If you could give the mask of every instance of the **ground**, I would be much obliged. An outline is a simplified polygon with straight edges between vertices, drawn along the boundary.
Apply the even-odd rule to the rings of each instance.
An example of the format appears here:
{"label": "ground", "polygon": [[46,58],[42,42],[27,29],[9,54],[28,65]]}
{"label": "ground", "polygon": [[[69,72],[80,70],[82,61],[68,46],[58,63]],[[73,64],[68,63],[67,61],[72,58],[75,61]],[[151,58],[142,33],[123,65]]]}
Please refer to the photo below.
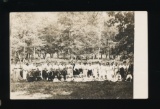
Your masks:
{"label": "ground", "polygon": [[24,82],[26,81],[22,82],[11,83],[10,89],[11,91],[10,95],[11,99],[54,99],[133,99],[133,83],[131,82],[115,82],[101,81],[83,82],[50,82],[46,81],[32,82]]}

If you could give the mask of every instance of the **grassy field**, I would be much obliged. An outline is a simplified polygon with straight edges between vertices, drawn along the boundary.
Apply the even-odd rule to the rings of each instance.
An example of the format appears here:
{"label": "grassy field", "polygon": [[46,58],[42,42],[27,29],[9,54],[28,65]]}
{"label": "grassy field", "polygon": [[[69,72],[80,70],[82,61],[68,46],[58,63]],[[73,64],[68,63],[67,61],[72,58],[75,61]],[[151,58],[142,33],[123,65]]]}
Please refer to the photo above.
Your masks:
{"label": "grassy field", "polygon": [[10,89],[11,93],[10,92],[11,99],[16,99],[14,98],[21,99],[132,99],[133,97],[133,83],[127,82],[115,82],[101,81],[83,82],[52,82],[44,81],[40,81],[38,82],[21,82],[11,83]]}

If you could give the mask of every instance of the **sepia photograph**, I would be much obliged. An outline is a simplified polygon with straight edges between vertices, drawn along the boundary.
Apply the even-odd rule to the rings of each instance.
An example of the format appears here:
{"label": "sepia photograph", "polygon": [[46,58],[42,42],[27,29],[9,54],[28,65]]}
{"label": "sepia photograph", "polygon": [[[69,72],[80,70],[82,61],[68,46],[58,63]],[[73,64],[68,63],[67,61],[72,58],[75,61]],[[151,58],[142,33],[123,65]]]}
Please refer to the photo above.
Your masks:
{"label": "sepia photograph", "polygon": [[134,99],[134,59],[135,25],[135,11],[79,11],[75,12],[69,11],[64,12],[10,12],[10,21],[9,26],[10,36],[10,99],[56,99]]}

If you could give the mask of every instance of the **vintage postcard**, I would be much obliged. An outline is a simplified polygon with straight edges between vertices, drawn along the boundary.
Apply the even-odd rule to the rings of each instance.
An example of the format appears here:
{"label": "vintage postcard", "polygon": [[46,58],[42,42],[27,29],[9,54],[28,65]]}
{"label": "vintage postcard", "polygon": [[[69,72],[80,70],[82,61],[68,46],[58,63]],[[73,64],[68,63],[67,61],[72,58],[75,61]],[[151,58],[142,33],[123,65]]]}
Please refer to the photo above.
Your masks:
{"label": "vintage postcard", "polygon": [[10,100],[17,99],[125,99],[144,98],[148,98],[148,70],[147,31],[147,12],[143,11],[139,12],[137,11],[89,11],[71,12],[68,11],[64,12],[11,12],[10,15]]}

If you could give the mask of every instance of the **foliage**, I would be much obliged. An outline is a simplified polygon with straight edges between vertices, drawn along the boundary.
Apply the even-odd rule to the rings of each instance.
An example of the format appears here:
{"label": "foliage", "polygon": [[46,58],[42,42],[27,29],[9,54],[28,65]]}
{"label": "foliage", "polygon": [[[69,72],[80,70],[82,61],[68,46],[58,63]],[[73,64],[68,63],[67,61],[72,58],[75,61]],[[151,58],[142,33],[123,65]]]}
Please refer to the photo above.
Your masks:
{"label": "foliage", "polygon": [[38,56],[44,55],[44,58],[47,53],[52,54],[63,55],[63,59],[64,58],[69,55],[70,57],[75,56],[83,56],[90,55],[104,54],[108,55],[109,54],[116,55],[123,54],[126,50],[128,54],[133,53],[134,31],[134,12],[116,12],[113,11],[109,12],[65,12],[43,13],[11,13],[10,26],[10,34],[11,44],[12,52],[11,50],[12,57],[17,57],[30,58],[31,55],[35,58],[36,54],[40,54]]}

